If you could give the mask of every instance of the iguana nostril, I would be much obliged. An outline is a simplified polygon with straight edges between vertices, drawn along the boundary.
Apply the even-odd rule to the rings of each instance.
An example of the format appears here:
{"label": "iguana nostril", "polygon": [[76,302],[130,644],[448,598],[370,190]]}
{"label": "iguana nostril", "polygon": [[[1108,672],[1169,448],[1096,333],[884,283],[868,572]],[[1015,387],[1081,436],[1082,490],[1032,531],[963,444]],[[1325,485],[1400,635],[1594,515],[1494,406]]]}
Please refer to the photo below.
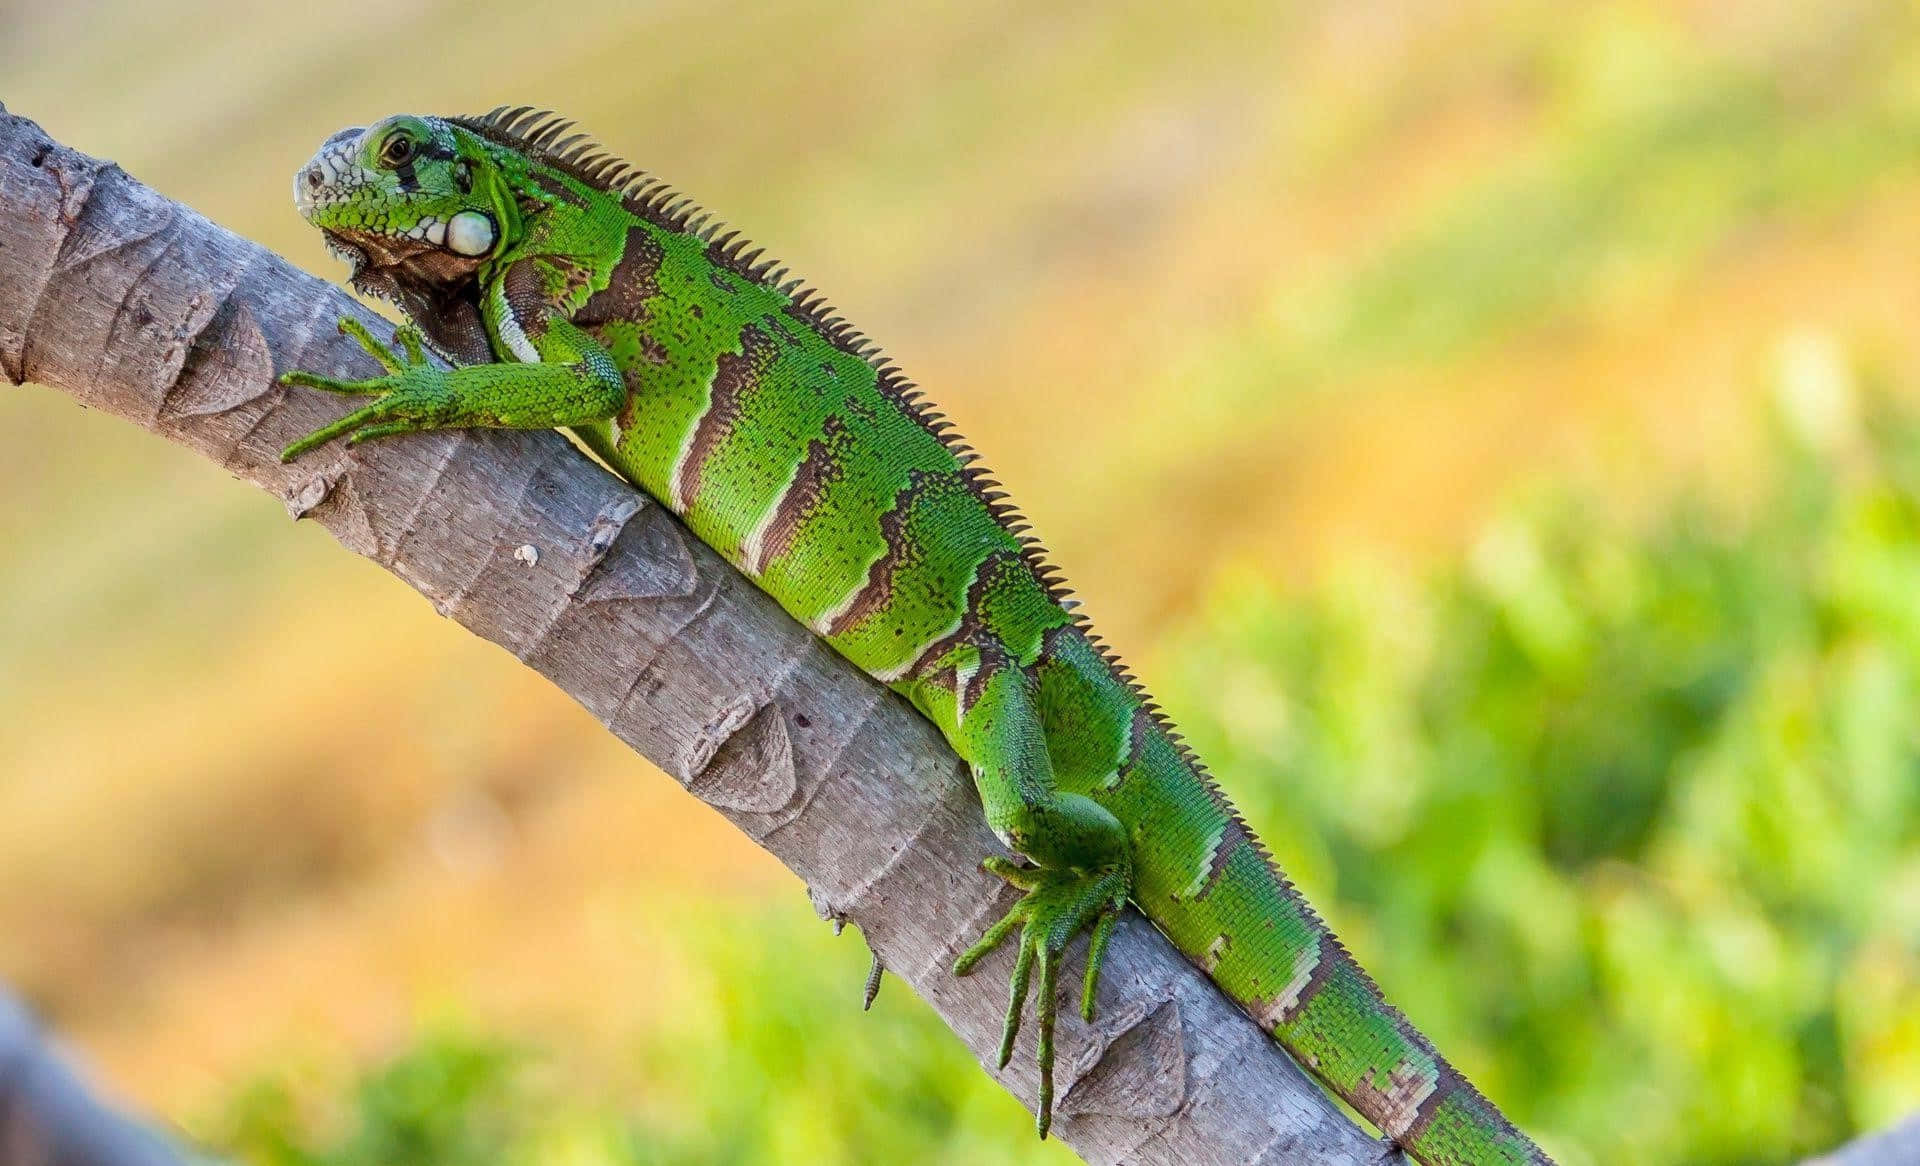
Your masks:
{"label": "iguana nostril", "polygon": [[310,189],[317,190],[323,185],[324,177],[318,166],[308,168],[305,174],[305,182]]}

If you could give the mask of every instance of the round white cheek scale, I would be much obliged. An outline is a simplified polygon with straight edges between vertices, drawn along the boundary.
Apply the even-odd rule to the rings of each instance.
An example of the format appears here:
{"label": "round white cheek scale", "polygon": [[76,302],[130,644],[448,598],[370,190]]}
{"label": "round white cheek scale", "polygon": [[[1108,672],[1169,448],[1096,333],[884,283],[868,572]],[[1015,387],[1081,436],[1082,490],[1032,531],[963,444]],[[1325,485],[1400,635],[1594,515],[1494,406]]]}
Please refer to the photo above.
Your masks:
{"label": "round white cheek scale", "polygon": [[495,230],[490,216],[474,211],[462,211],[454,216],[448,225],[446,237],[447,246],[456,253],[468,256],[484,255],[493,245],[495,238]]}

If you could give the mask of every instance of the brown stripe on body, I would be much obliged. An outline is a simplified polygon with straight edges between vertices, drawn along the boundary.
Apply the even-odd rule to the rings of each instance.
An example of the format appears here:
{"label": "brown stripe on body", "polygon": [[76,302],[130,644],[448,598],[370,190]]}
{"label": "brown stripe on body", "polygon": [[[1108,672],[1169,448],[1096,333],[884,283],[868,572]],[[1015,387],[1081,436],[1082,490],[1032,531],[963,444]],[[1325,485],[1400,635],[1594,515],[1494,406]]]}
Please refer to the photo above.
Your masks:
{"label": "brown stripe on body", "polygon": [[939,475],[922,470],[909,470],[909,485],[897,493],[892,505],[879,519],[880,531],[885,550],[869,567],[866,581],[848,603],[836,614],[823,631],[828,638],[840,635],[883,608],[892,595],[894,575],[907,553],[905,534],[907,517],[921,496],[937,483]]}
{"label": "brown stripe on body", "polygon": [[530,181],[546,193],[556,199],[584,209],[590,205],[586,198],[574,190],[559,177],[538,168],[530,168],[528,174]]}
{"label": "brown stripe on body", "polygon": [[805,519],[817,508],[827,487],[844,475],[843,452],[837,448],[848,431],[846,423],[837,415],[829,415],[823,425],[822,436],[812,440],[792,480],[775,504],[772,514],[766,521],[753,554],[745,564],[747,570],[758,575],[766,564],[777,560],[789,552]]}
{"label": "brown stripe on body", "polygon": [[1002,646],[993,637],[982,637],[975,647],[979,654],[978,666],[967,679],[966,684],[955,693],[959,712],[963,716],[973,708],[984,695],[987,684],[1002,672],[1016,667],[1011,658]]}
{"label": "brown stripe on body", "polygon": [[1225,872],[1232,854],[1242,846],[1251,844],[1251,836],[1238,814],[1227,810],[1227,822],[1212,855],[1206,880],[1199,891],[1193,896],[1195,901],[1204,900],[1218,884]]}
{"label": "brown stripe on body", "polygon": [[1116,769],[1106,788],[1111,790],[1120,788],[1132,772],[1140,765],[1151,734],[1156,727],[1153,715],[1145,705],[1136,703],[1133,707],[1130,720],[1127,756]]}
{"label": "brown stripe on body", "polygon": [[1288,1022],[1319,993],[1337,969],[1340,960],[1351,960],[1329,935],[1323,931],[1318,935],[1317,958],[1292,1000],[1282,1000],[1287,984],[1279,985],[1274,997],[1250,999],[1245,1005],[1247,1011],[1266,1032],[1273,1033],[1280,1025]]}
{"label": "brown stripe on body", "polygon": [[778,355],[778,347],[758,326],[748,325],[741,332],[740,351],[721,354],[716,360],[707,407],[698,418],[687,445],[676,466],[671,486],[675,504],[683,514],[698,500],[705,465],[740,420],[747,395],[759,387],[764,374]]}
{"label": "brown stripe on body", "polygon": [[1404,1129],[1400,1131],[1386,1131],[1399,1142],[1417,1142],[1435,1120],[1442,1105],[1463,1088],[1477,1097],[1477,1092],[1455,1068],[1443,1059],[1436,1058],[1438,1065],[1435,1088],[1419,1105]]}
{"label": "brown stripe on body", "polygon": [[1376,1065],[1374,1072],[1364,1075],[1356,1087],[1355,1107],[1387,1135],[1397,1141],[1404,1138],[1417,1117],[1419,1108],[1438,1094],[1437,1076],[1430,1076],[1424,1066],[1415,1061],[1399,1060],[1385,1071],[1389,1086],[1383,1090],[1377,1086],[1381,1066]]}
{"label": "brown stripe on body", "polygon": [[549,325],[550,300],[538,267],[540,259],[528,258],[510,264],[502,278],[502,289],[507,310],[529,340],[536,340],[545,333]]}
{"label": "brown stripe on body", "polygon": [[[976,564],[973,577],[969,584],[959,625],[948,635],[928,645],[908,667],[903,675],[917,679],[932,669],[944,657],[963,643],[972,643],[977,647],[989,640],[981,615],[986,596],[998,572],[1021,561],[1017,551],[997,550],[985,556]],[[996,640],[992,643],[997,648],[1001,647]]]}
{"label": "brown stripe on body", "polygon": [[616,321],[642,322],[646,317],[646,304],[660,294],[658,276],[665,257],[664,250],[649,227],[637,224],[628,229],[622,256],[610,274],[607,287],[593,294],[574,315],[575,322],[584,326]]}

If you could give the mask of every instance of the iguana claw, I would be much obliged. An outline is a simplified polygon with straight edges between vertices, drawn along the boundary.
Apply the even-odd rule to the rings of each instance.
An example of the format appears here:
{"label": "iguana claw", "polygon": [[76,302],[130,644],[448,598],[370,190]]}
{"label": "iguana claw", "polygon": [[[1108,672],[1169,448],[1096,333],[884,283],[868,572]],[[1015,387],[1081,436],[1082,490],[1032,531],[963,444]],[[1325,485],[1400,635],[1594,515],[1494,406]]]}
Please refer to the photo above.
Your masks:
{"label": "iguana claw", "polygon": [[1041,1080],[1035,1121],[1041,1138],[1047,1137],[1052,1119],[1056,975],[1065,948],[1082,929],[1093,926],[1081,996],[1081,1014],[1092,1021],[1098,977],[1112,929],[1127,901],[1131,880],[1126,867],[1114,866],[1083,872],[1021,867],[997,855],[983,861],[983,868],[1028,893],[955,962],[953,972],[965,976],[1018,926],[1021,930],[997,1064],[1002,1069],[1010,1062],[1036,961],[1040,980],[1035,1016],[1038,1027],[1036,1060]]}

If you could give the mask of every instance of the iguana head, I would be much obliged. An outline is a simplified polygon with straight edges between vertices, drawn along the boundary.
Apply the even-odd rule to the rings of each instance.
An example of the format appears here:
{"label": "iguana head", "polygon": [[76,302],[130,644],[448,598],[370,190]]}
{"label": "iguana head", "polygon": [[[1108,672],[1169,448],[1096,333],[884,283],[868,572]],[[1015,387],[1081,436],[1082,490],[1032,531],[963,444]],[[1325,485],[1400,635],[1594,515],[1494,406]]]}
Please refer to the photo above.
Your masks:
{"label": "iguana head", "polygon": [[331,251],[354,266],[354,279],[381,268],[420,268],[412,275],[443,278],[465,274],[498,248],[516,216],[495,155],[479,138],[439,119],[398,114],[365,128],[349,128],[332,135],[295,177],[294,194],[299,213],[323,232]]}
{"label": "iguana head", "polygon": [[486,360],[487,349],[477,310],[476,274],[485,260],[508,247],[521,227],[521,213],[504,169],[513,158],[475,134],[440,118],[397,114],[364,128],[349,128],[333,134],[294,176],[294,198],[300,214],[323,233],[330,252],[351,265],[351,281],[357,290],[397,302],[444,355]]}

